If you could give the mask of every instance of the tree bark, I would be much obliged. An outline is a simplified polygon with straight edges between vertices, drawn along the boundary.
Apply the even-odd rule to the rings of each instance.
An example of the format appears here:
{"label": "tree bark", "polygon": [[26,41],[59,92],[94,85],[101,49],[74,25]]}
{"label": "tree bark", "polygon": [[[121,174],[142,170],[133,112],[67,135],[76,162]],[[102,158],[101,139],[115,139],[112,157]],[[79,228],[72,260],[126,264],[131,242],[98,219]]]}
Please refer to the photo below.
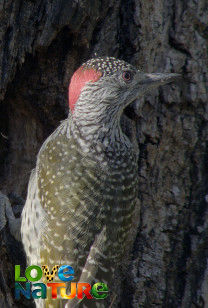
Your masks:
{"label": "tree bark", "polygon": [[[180,82],[164,86],[147,95],[134,106],[138,146],[140,151],[139,160],[139,180],[140,220],[137,235],[131,257],[131,262],[128,274],[119,286],[115,307],[179,307],[183,308],[208,307],[208,268],[207,264],[208,250],[208,136],[208,9],[207,0],[157,0],[153,1],[137,0],[53,0],[5,0],[0,3],[0,129],[0,190],[9,196],[14,208],[25,199],[30,170],[35,166],[37,152],[46,137],[58,126],[60,120],[66,118],[68,113],[67,92],[68,84],[74,70],[83,62],[93,56],[114,56],[127,61],[147,72],[175,72],[183,74],[183,78]],[[20,303],[14,300],[14,264],[25,264],[21,245],[13,239],[7,226],[1,233],[0,268],[0,301],[3,307],[31,307],[31,302],[25,300]],[[125,121],[124,128],[130,129]]]}

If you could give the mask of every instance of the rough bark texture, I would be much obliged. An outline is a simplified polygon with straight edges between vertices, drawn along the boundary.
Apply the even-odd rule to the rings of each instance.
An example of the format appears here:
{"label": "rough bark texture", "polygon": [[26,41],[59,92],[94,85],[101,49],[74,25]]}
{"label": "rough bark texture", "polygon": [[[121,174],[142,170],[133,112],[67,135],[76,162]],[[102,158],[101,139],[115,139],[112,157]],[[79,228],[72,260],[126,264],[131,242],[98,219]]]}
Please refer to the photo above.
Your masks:
{"label": "rough bark texture", "polygon": [[[208,249],[208,107],[208,7],[207,0],[156,0],[152,1],[140,0],[69,0],[5,0],[0,2],[0,172],[0,190],[9,196],[14,205],[21,202],[20,197],[24,199],[30,172],[35,165],[36,155],[43,141],[67,115],[67,86],[73,72],[82,62],[96,54],[114,56],[128,61],[147,72],[178,72],[183,74],[184,79],[178,83],[165,86],[148,95],[135,106],[138,145],[140,150],[139,165],[139,197],[141,209],[139,227],[131,258],[129,273],[118,287],[118,295],[114,307],[181,307],[185,308],[208,307],[208,269],[207,265]],[[11,236],[7,228],[1,232],[0,269],[0,297],[7,307],[32,307],[30,302],[13,302],[13,279],[14,264],[24,263],[20,245]]]}

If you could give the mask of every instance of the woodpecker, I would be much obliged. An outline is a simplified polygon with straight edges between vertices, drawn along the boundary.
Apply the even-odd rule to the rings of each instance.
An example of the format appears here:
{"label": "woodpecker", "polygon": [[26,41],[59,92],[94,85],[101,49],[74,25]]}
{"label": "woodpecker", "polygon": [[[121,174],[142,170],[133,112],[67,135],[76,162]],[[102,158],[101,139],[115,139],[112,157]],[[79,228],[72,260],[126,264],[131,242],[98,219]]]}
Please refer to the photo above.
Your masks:
{"label": "woodpecker", "polygon": [[[138,155],[133,145],[129,139],[123,132],[120,125],[120,118],[125,108],[152,88],[169,82],[176,78],[178,74],[149,74],[139,71],[133,66],[124,61],[111,57],[99,57],[87,61],[73,74],[69,87],[69,103],[70,111],[68,119],[64,120],[43,144],[38,154],[36,168],[32,171],[29,182],[26,202],[22,213],[21,236],[27,258],[28,265],[36,264],[41,266],[46,265],[51,269],[55,265],[69,265],[73,267],[75,274],[74,281],[87,282],[106,282],[110,290],[115,269],[122,261],[123,256],[128,250],[128,236],[132,227],[132,223],[138,194],[138,169],[137,165]],[[74,307],[74,301],[55,300],[36,300],[36,307]],[[96,307],[109,307],[103,301],[98,303]],[[85,300],[86,307],[91,307],[91,300]]]}

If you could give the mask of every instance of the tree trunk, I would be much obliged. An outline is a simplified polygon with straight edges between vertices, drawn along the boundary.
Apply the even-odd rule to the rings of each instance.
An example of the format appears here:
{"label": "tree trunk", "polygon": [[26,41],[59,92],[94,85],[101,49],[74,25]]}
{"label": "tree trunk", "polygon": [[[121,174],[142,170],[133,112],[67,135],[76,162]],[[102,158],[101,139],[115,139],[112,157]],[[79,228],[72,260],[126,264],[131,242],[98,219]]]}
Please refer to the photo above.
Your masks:
{"label": "tree trunk", "polygon": [[[67,95],[68,84],[74,70],[83,62],[93,56],[114,56],[127,61],[147,72],[175,72],[183,74],[183,78],[180,82],[164,86],[147,95],[134,106],[138,145],[140,150],[139,163],[139,197],[141,210],[139,227],[131,258],[131,263],[128,274],[119,286],[115,307],[180,307],[185,308],[208,307],[208,268],[207,264],[208,250],[208,131],[208,9],[207,0],[157,0],[153,1],[137,0],[73,0],[69,1],[65,0],[5,0],[0,3],[0,75],[0,190],[8,196],[14,207],[25,199],[30,170],[35,166],[37,153],[46,137],[56,128],[61,120],[67,117],[68,110]],[[14,302],[14,264],[25,264],[21,245],[13,239],[7,226],[1,233],[0,268],[0,299],[1,307],[32,307],[31,301]]]}

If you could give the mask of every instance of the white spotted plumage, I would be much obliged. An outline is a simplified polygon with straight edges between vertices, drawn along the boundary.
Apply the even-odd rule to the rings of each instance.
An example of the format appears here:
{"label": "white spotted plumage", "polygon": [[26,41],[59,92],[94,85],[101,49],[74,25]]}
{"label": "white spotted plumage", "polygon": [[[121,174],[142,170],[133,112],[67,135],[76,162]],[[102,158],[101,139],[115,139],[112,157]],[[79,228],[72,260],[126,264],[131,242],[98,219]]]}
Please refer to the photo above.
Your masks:
{"label": "white spotted plumage", "polygon": [[[132,144],[120,127],[120,117],[125,107],[142,95],[150,88],[171,81],[172,74],[143,74],[126,62],[111,57],[90,59],[74,73],[69,89],[69,103],[72,113],[44,143],[38,155],[37,164],[31,175],[26,203],[23,211],[21,232],[24,246],[29,264],[48,265],[51,269],[53,265],[69,264],[75,269],[75,281],[86,281],[90,283],[94,280],[106,282],[111,286],[114,270],[129,249],[127,238],[132,225],[137,195],[138,183],[137,154]],[[37,300],[37,307],[50,307],[52,304],[50,300],[45,301]],[[55,305],[59,308],[65,302],[58,299]],[[82,304],[91,307],[96,304],[94,301]],[[66,307],[71,307],[75,302],[67,302]]]}

